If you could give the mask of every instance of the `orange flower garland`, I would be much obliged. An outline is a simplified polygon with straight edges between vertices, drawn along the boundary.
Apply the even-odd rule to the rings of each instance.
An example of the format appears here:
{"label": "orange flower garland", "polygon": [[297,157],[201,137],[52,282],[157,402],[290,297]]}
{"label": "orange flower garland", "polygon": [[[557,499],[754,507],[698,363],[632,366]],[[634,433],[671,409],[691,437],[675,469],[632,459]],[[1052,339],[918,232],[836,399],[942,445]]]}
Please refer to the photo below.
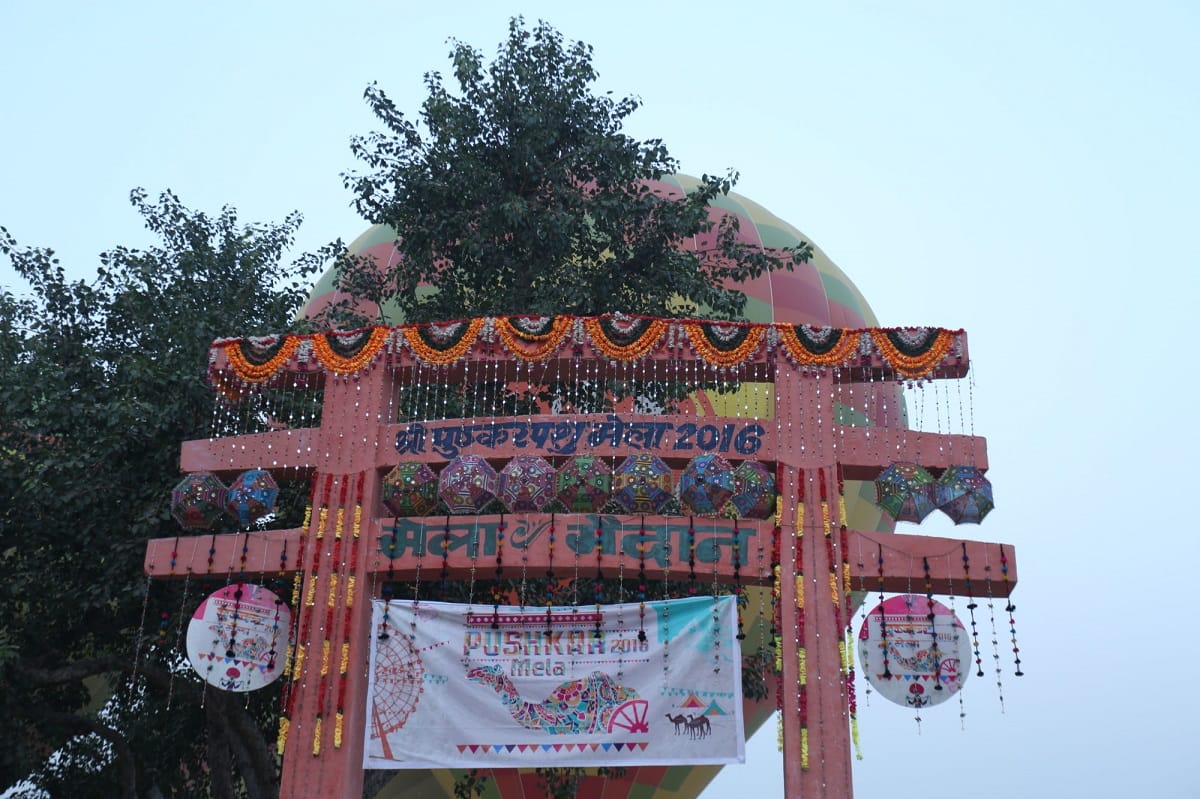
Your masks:
{"label": "orange flower garland", "polygon": [[868,331],[874,344],[888,364],[898,373],[907,378],[914,379],[926,376],[945,358],[961,331],[953,331],[938,329],[932,341],[918,353],[906,354],[895,345],[890,334],[897,332],[896,329],[882,329],[876,328]]}
{"label": "orange flower garland", "polygon": [[799,366],[836,366],[849,362],[858,346],[860,330],[840,329],[837,342],[825,353],[814,353],[797,333],[795,327],[788,323],[775,325],[787,355]]}
{"label": "orange flower garland", "polygon": [[628,343],[623,345],[611,339],[604,327],[604,322],[614,317],[592,317],[584,320],[584,326],[591,340],[593,348],[606,357],[612,360],[633,361],[643,357],[655,347],[668,329],[668,322],[663,319],[652,319],[646,318],[639,320],[647,323],[642,333]]}
{"label": "orange flower garland", "polygon": [[467,329],[457,341],[442,351],[426,344],[421,334],[420,326],[406,326],[401,329],[405,341],[412,352],[421,360],[430,365],[450,365],[466,355],[474,344],[486,320],[481,317],[458,323],[467,325]]}
{"label": "orange flower garland", "polygon": [[512,317],[497,317],[494,321],[496,331],[506,349],[515,357],[526,362],[540,362],[550,357],[559,349],[574,321],[572,316],[556,316],[550,323],[549,329],[542,333],[536,333],[523,329],[512,321]]}
{"label": "orange flower garland", "polygon": [[[685,321],[682,326],[697,354],[705,361],[713,366],[724,367],[735,366],[745,361],[757,352],[761,344],[766,328],[760,325],[736,325],[732,323]],[[725,350],[713,344],[708,331],[718,325],[723,326],[733,326],[739,328],[739,332],[744,331],[744,337],[735,347]]]}
{"label": "orange flower garland", "polygon": [[362,347],[352,356],[343,356],[337,352],[330,343],[329,337],[339,335],[335,333],[316,334],[311,337],[314,352],[319,362],[329,371],[342,375],[358,372],[367,367],[381,352],[391,332],[390,328],[383,326],[375,326]]}
{"label": "orange flower garland", "polygon": [[294,355],[300,343],[300,337],[287,335],[276,354],[261,364],[256,364],[247,359],[242,349],[242,340],[236,340],[223,344],[222,349],[236,376],[245,382],[263,382],[275,376]]}

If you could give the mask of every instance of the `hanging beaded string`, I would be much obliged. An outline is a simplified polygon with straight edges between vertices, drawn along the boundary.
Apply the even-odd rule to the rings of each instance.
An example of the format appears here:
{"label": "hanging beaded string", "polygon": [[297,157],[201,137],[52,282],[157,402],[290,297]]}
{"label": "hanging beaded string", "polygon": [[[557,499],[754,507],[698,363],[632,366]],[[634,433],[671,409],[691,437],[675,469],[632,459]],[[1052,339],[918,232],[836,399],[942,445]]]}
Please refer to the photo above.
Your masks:
{"label": "hanging beaded string", "polygon": [[[143,645],[145,638],[145,623],[148,612],[149,600],[151,585],[151,578],[148,573],[144,592],[142,609],[135,641],[134,653],[130,679],[130,687],[136,687],[137,674]],[[154,567],[157,554],[157,545],[151,545],[149,560],[150,569],[148,571],[152,572]],[[160,626],[160,639],[165,634],[161,631],[166,627],[164,620]],[[174,562],[174,557],[172,557],[172,569]],[[166,614],[162,614],[165,620]]]}
{"label": "hanging beaded string", "polygon": [[522,613],[525,611],[527,603],[529,587],[528,586],[528,568],[529,562],[528,549],[530,542],[528,536],[521,550],[521,571],[518,595],[518,602]]}
{"label": "hanging beaded string", "polygon": [[556,517],[552,511],[550,519],[548,534],[548,558],[546,576],[546,585],[544,601],[546,612],[546,626],[545,635],[548,639],[553,636],[552,625],[552,613],[555,597],[555,588],[554,555],[556,540]]}
{"label": "hanging beaded string", "polygon": [[[733,534],[732,555],[734,575],[734,592],[737,624],[736,640],[740,641],[745,640],[743,609],[743,590],[740,571],[741,565],[741,548],[740,541],[741,535],[738,520],[735,516],[733,524]],[[714,595],[716,590],[716,570],[714,565]]]}
{"label": "hanging beaded string", "polygon": [[975,612],[977,606],[973,592],[973,583],[970,573],[970,560],[965,542],[961,542],[963,567],[965,579],[965,588],[967,595],[973,650],[978,677],[984,677]]}
{"label": "hanging beaded string", "polygon": [[[946,572],[948,576],[949,588],[949,598],[950,618],[952,630],[953,653],[957,657],[960,651],[961,640],[960,625],[956,611],[956,601],[955,590],[950,568],[947,562]],[[961,688],[966,674],[956,669],[955,673],[957,698],[959,706],[960,730],[965,731],[965,720],[966,716],[964,694]]]}
{"label": "hanging beaded string", "polygon": [[712,600],[712,628],[714,673],[720,673],[721,641],[721,631],[719,605],[720,591],[718,580],[719,550],[717,550],[717,557],[713,559],[711,592]]}
{"label": "hanging beaded string", "polygon": [[[156,646],[156,650],[161,653],[165,650],[169,619],[169,613],[161,611]],[[174,577],[177,557],[179,537],[176,536],[171,548],[169,564],[169,577]],[[135,650],[135,659],[132,677],[136,676],[137,662],[137,654]],[[149,594],[149,581],[144,602],[148,602]],[[143,612],[143,624],[146,610],[144,603]],[[150,554],[153,561],[154,552]]]}
{"label": "hanging beaded string", "polygon": [[502,512],[497,528],[497,544],[494,574],[491,587],[491,596],[493,607],[493,612],[491,624],[491,629],[495,630],[499,629],[499,607],[503,598],[502,586],[503,580],[503,557],[506,526],[505,517]]}
{"label": "hanging beaded string", "polygon": [[449,553],[451,546],[451,522],[450,515],[446,514],[444,521],[443,532],[440,545],[442,559],[440,577],[440,589],[444,597],[449,589]]}
{"label": "hanging beaded string", "polygon": [[930,565],[928,558],[923,556],[922,563],[927,604],[927,612],[926,616],[929,626],[929,633],[932,641],[930,651],[933,663],[934,683],[934,689],[938,691],[944,690],[941,681],[940,673],[941,669],[941,655],[938,642],[938,635],[936,625],[936,615],[934,611],[934,600]]}
{"label": "hanging beaded string", "polygon": [[847,662],[844,642],[840,634],[844,626],[842,622],[842,603],[838,563],[834,549],[834,538],[832,532],[832,522],[829,504],[826,478],[824,469],[819,469],[818,474],[819,496],[823,538],[827,557],[827,578],[836,627],[839,632],[837,646],[840,677],[844,682],[846,675],[846,666]]}
{"label": "hanging beaded string", "polygon": [[[180,619],[185,618],[185,613],[188,606],[188,598],[192,575],[192,570],[190,564],[186,570],[180,606]],[[174,649],[175,653],[183,651],[183,634],[186,625],[182,624],[177,625]],[[172,707],[173,691],[175,677],[175,670],[171,668],[168,683],[168,689],[166,705],[168,710]],[[197,541],[193,540],[192,558],[188,560],[189,565],[194,559]],[[175,549],[172,553],[173,562],[178,548],[177,544]]]}
{"label": "hanging beaded string", "polygon": [[696,546],[696,535],[694,523],[694,517],[689,516],[689,520],[687,536],[689,573],[688,580],[688,592],[689,596],[695,596],[697,591],[696,574],[695,568],[696,560],[695,554]]}
{"label": "hanging beaded string", "polygon": [[766,603],[762,600],[765,595],[769,596],[771,592],[770,587],[766,583],[770,566],[768,546],[772,539],[764,539],[756,529],[755,542],[755,573],[754,582],[757,597],[754,627],[756,634],[756,662],[764,687],[770,675],[771,665],[763,655],[765,650],[773,641],[773,629],[768,624],[766,617]]}
{"label": "hanging beaded string", "polygon": [[1008,599],[1005,610],[1009,615],[1009,624],[1015,669],[1014,676],[1023,676],[1019,654],[1019,648],[1016,635],[1014,612],[1016,607],[1011,600],[1008,560],[1004,548],[1004,544],[999,544],[1002,580],[1005,594]]}
{"label": "hanging beaded string", "polygon": [[[664,690],[668,683],[670,664],[669,660],[670,646],[670,602],[664,601],[662,605],[662,618],[660,628],[660,635],[662,646],[662,662],[663,684]],[[664,534],[667,540],[666,566],[663,571],[662,592],[661,599],[666,600],[671,599],[670,574],[670,569],[672,558],[674,554],[670,547],[669,536],[669,527],[664,521]]]}
{"label": "hanging beaded string", "polygon": [[893,676],[890,670],[888,648],[886,615],[883,605],[885,600],[884,591],[884,560],[882,543],[878,550],[878,584],[880,608],[880,632],[883,656],[883,671],[881,676],[885,680],[890,680]]}
{"label": "hanging beaded string", "polygon": [[[290,725],[290,719],[295,698],[295,684],[301,677],[304,656],[308,646],[308,636],[316,578],[316,565],[319,561],[320,541],[324,533],[333,476],[327,474],[318,511],[318,525],[315,533],[310,530],[313,509],[319,480],[314,479],[311,486],[309,500],[305,510],[301,536],[295,563],[296,576],[293,583],[290,605],[292,609],[292,635],[285,655],[284,678],[285,682],[281,694],[281,710],[277,738],[277,754],[283,754]],[[302,569],[310,536],[314,537],[313,550],[313,564],[307,579],[307,590]]]}
{"label": "hanging beaded string", "polygon": [[845,624],[843,640],[841,644],[845,677],[844,681],[850,718],[851,736],[856,759],[861,760],[862,756],[857,715],[857,704],[855,678],[855,668],[852,623],[853,625],[851,573],[849,555],[847,512],[844,489],[844,478],[839,466],[837,474],[837,495],[843,600]]}
{"label": "hanging beaded string", "polygon": [[594,535],[594,548],[596,560],[596,574],[593,592],[594,596],[595,627],[593,633],[593,638],[600,639],[603,634],[602,630],[601,611],[603,596],[603,574],[602,570],[603,548],[603,531],[601,521],[602,517],[597,514]]}
{"label": "hanging beaded string", "polygon": [[780,727],[779,746],[782,751],[783,674],[782,619],[781,548],[781,529],[782,497],[777,497],[773,524],[770,568],[771,572],[771,636],[770,645],[773,651],[773,668],[776,680],[776,712]]}
{"label": "hanging beaded string", "polygon": [[341,549],[345,523],[345,514],[347,494],[349,482],[348,476],[342,476],[339,481],[340,487],[335,519],[334,542],[331,563],[335,564],[329,574],[324,623],[322,630],[323,635],[319,676],[317,707],[314,724],[312,751],[314,757],[320,754],[323,724],[328,705],[329,676],[331,668],[333,624],[338,586],[338,576],[336,564],[340,561]]}
{"label": "hanging beaded string", "polygon": [[[395,577],[394,562],[398,547],[397,537],[395,530],[398,523],[398,517],[393,517],[393,534],[389,548],[386,575],[382,586],[381,593],[384,604],[377,639],[381,641],[390,640],[391,612],[390,604],[394,597],[394,581]],[[413,585],[414,599],[415,599],[419,581]]]}
{"label": "hanging beaded string", "polygon": [[470,556],[470,563],[468,583],[468,605],[466,609],[468,619],[473,611],[473,605],[475,601],[475,589],[478,564],[479,544],[479,529],[477,518],[471,529],[468,545]]}
{"label": "hanging beaded string", "polygon": [[639,560],[638,577],[639,623],[638,642],[647,642],[647,635],[645,629],[647,589],[646,562],[647,533],[645,523],[645,516],[643,515],[640,522],[637,547]]}
{"label": "hanging beaded string", "polygon": [[[358,552],[361,534],[362,507],[365,473],[359,472],[355,493],[349,561],[345,566],[346,572],[344,583],[342,634],[339,662],[338,684],[336,704],[334,736],[333,742],[335,749],[341,748],[343,739],[344,713],[351,645],[350,625],[355,596]],[[414,606],[418,600],[414,595]]]}
{"label": "hanging beaded string", "polygon": [[807,473],[802,471],[796,494],[797,509],[795,527],[796,531],[795,552],[795,612],[796,616],[795,629],[797,654],[798,694],[798,709],[800,730],[801,770],[809,770],[808,737],[807,686],[806,617],[803,551],[803,541],[805,533],[805,484],[808,479]]}
{"label": "hanging beaded string", "polygon": [[203,595],[208,595],[211,591],[211,582],[215,564],[216,544],[216,535],[214,532],[210,537],[206,569],[201,587]]}
{"label": "hanging beaded string", "polygon": [[1005,712],[1001,668],[1000,663],[999,644],[995,618],[993,585],[991,577],[991,566],[985,550],[985,561],[984,568],[987,597],[987,604],[991,629],[991,641],[998,696],[1002,714]]}

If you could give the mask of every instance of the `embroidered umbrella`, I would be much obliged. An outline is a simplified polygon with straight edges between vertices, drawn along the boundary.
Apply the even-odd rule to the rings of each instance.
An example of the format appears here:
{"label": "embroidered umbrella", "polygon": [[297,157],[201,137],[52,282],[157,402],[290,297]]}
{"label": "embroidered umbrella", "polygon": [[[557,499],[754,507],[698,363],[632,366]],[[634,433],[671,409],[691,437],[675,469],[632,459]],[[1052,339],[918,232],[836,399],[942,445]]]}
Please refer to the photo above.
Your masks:
{"label": "embroidered umbrella", "polygon": [[609,500],[612,492],[612,472],[606,463],[600,458],[593,455],[576,455],[567,460],[558,470],[555,479],[556,498],[571,512],[592,513],[600,511]]}
{"label": "embroidered umbrella", "polygon": [[994,507],[991,482],[975,467],[964,465],[952,465],[946,469],[936,483],[935,496],[937,507],[953,520],[955,524],[970,523],[978,524]]}
{"label": "embroidered umbrella", "polygon": [[439,478],[439,495],[451,512],[458,514],[479,514],[496,497],[498,488],[498,475],[491,465],[479,455],[460,455],[453,459],[441,472]]}
{"label": "embroidered umbrella", "polygon": [[681,501],[696,514],[704,516],[716,516],[725,506],[735,491],[734,469],[722,455],[710,453],[699,455],[693,458],[681,474],[679,484]]}
{"label": "embroidered umbrella", "polygon": [[226,511],[240,522],[242,527],[247,527],[273,513],[279,489],[271,474],[266,469],[251,469],[244,472],[230,485],[226,501]]}
{"label": "embroidered umbrella", "polygon": [[227,490],[221,480],[210,472],[199,472],[186,475],[172,490],[171,503],[171,513],[181,526],[190,530],[202,530],[210,527],[224,514]]}
{"label": "embroidered umbrella", "polygon": [[766,519],[775,511],[776,481],[769,469],[758,461],[744,461],[734,471],[734,480],[735,490],[729,502],[738,517],[752,519]]}
{"label": "embroidered umbrella", "polygon": [[438,491],[438,478],[434,471],[424,463],[410,462],[397,464],[384,478],[382,491],[383,503],[394,516],[426,516],[431,514],[437,509]]}
{"label": "embroidered umbrella", "polygon": [[613,498],[627,513],[661,513],[673,498],[673,472],[658,456],[648,453],[640,453],[626,458],[613,475]]}
{"label": "embroidered umbrella", "polygon": [[544,458],[532,455],[517,455],[499,473],[499,495],[502,502],[510,512],[538,512],[555,497],[555,470]]}
{"label": "embroidered umbrella", "polygon": [[930,473],[921,466],[910,463],[898,463],[890,465],[875,479],[876,503],[898,521],[920,522],[935,509],[934,494],[934,480]]}

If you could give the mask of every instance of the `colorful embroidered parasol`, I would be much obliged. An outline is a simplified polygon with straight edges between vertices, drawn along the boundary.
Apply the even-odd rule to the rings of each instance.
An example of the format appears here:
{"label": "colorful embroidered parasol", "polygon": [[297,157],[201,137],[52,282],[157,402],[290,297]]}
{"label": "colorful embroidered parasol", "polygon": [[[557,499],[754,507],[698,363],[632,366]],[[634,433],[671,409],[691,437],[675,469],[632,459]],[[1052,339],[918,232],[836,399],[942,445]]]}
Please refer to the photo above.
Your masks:
{"label": "colorful embroidered parasol", "polygon": [[913,463],[897,463],[891,465],[880,474],[875,481],[877,504],[897,520],[919,523],[935,509],[934,496],[934,479],[926,469]]}
{"label": "colorful embroidered parasol", "polygon": [[952,465],[946,469],[936,483],[935,496],[937,507],[953,520],[955,524],[970,523],[978,524],[994,507],[992,488],[990,482],[976,467],[964,465]]}
{"label": "colorful embroidered parasol", "polygon": [[510,512],[540,512],[555,496],[555,469],[542,457],[531,455],[517,455],[499,473],[499,494],[501,501]]}
{"label": "colorful embroidered parasol", "polygon": [[430,467],[423,463],[413,462],[399,463],[383,479],[383,503],[391,514],[398,516],[426,516],[431,514],[437,509],[438,491],[438,477]]}
{"label": "colorful embroidered parasol", "polygon": [[230,485],[226,500],[226,511],[238,521],[242,527],[247,528],[252,524],[272,514],[279,491],[277,484],[269,472],[264,469],[251,469],[244,472]]}
{"label": "colorful embroidered parasol", "polygon": [[775,511],[776,481],[768,468],[758,461],[744,461],[734,471],[734,493],[729,502],[739,518],[758,519],[766,519]]}
{"label": "colorful embroidered parasol", "polygon": [[673,497],[674,484],[672,471],[658,456],[648,453],[629,455],[613,474],[613,498],[627,513],[662,513]]}
{"label": "colorful embroidered parasol", "polygon": [[722,455],[711,453],[695,456],[681,474],[679,484],[681,502],[697,515],[708,516],[716,516],[726,505],[735,492],[734,469]]}
{"label": "colorful embroidered parasol", "polygon": [[223,483],[212,472],[198,472],[186,475],[172,490],[171,503],[171,513],[181,526],[190,530],[208,529],[224,514],[227,490]]}
{"label": "colorful embroidered parasol", "polygon": [[498,475],[492,466],[483,458],[477,455],[461,455],[454,458],[441,472],[439,478],[439,495],[452,514],[478,514],[497,496],[498,486]]}
{"label": "colorful embroidered parasol", "polygon": [[569,512],[591,513],[600,511],[609,500],[612,492],[612,472],[606,463],[600,458],[593,455],[576,455],[567,460],[558,470],[555,479],[556,496]]}

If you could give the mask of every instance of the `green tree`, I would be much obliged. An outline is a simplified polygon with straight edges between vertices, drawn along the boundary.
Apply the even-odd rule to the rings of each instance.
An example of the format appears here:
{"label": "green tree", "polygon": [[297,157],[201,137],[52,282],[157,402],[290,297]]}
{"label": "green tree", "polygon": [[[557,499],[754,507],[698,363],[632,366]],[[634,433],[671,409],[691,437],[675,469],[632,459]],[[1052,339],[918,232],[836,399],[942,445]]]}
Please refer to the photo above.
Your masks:
{"label": "green tree", "polygon": [[[707,212],[710,201],[731,189],[737,175],[705,176],[697,190],[680,199],[658,195],[643,183],[677,171],[678,165],[660,140],[637,141],[622,132],[623,121],[639,107],[639,99],[595,93],[591,46],[569,41],[544,22],[530,29],[517,17],[491,63],[466,43],[452,41],[453,89],[434,71],[424,76],[428,94],[416,121],[401,111],[376,84],[367,88],[366,100],[387,129],[354,139],[351,149],[369,171],[345,176],[363,218],[393,227],[403,259],[390,273],[381,276],[370,263],[347,261],[341,265],[343,289],[376,302],[393,298],[410,322],[497,314],[596,314],[612,312],[673,316],[697,311],[721,318],[738,318],[746,301],[743,293],[727,286],[808,257],[808,245],[792,250],[767,250],[738,243],[736,221],[730,216],[714,225]],[[704,233],[714,244],[700,253],[686,250],[682,243]],[[417,291],[420,284],[438,289]]]}
{"label": "green tree", "polygon": [[[162,641],[154,636],[162,617],[178,624],[184,586],[178,583],[148,585],[141,568],[147,540],[181,532],[169,513],[170,488],[178,479],[179,442],[209,435],[214,399],[205,379],[209,343],[220,335],[275,332],[288,327],[322,256],[307,256],[290,265],[281,261],[301,218],[294,214],[279,224],[242,226],[230,207],[213,216],[189,210],[170,192],[153,201],[137,189],[131,202],[160,242],[145,250],[120,247],[103,254],[93,281],[70,281],[51,250],[22,247],[0,227],[0,249],[29,287],[19,295],[0,291],[0,569],[0,706],[8,732],[0,754],[0,789],[24,779],[53,796],[270,796],[278,793],[271,696],[236,697],[209,690],[180,662],[174,626]],[[192,583],[189,601],[193,606],[202,587]]]}

